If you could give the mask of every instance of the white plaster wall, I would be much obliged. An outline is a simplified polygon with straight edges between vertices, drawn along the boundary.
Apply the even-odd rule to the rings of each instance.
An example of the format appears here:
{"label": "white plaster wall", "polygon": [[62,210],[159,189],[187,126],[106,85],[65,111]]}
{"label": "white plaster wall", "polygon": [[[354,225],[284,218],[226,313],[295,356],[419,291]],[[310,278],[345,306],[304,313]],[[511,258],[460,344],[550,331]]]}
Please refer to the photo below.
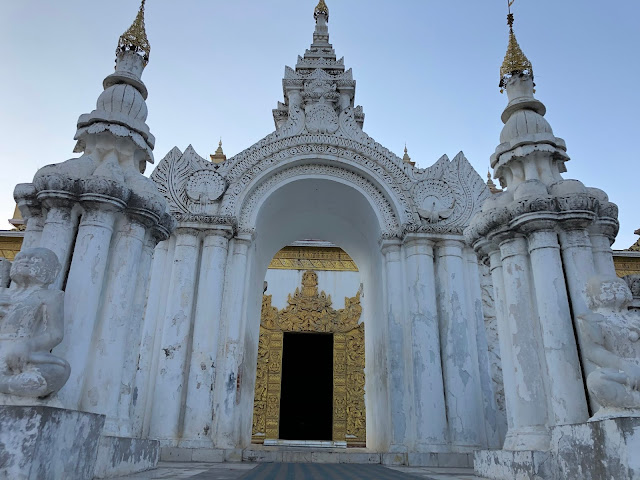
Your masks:
{"label": "white plaster wall", "polygon": [[[336,310],[344,308],[345,303],[344,301],[345,297],[354,297],[360,288],[360,273],[349,271],[328,271],[314,270],[318,275],[318,289],[331,296],[333,307]],[[305,270],[294,270],[268,269],[265,279],[268,283],[268,288],[265,294],[272,295],[272,306],[282,309],[286,307],[288,295],[294,293],[296,288],[301,287],[302,276]]]}

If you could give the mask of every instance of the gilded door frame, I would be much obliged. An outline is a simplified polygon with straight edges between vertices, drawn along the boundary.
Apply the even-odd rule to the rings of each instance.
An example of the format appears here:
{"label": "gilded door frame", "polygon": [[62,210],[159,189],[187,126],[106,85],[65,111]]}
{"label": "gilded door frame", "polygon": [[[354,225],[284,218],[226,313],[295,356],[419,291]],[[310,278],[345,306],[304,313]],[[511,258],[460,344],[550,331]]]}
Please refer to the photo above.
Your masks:
{"label": "gilded door frame", "polygon": [[366,441],[366,429],[364,397],[364,371],[365,361],[364,338],[364,324],[358,324],[362,310],[359,291],[353,298],[345,298],[345,309],[333,310],[331,299],[324,291],[318,293],[318,277],[315,271],[306,271],[303,275],[301,289],[297,288],[294,294],[288,296],[288,306],[281,311],[271,305],[272,295],[263,295],[254,406],[252,442],[263,443],[265,439],[279,439],[280,404],[282,372],[283,336],[285,332],[333,333],[333,404],[332,435],[334,441],[345,441],[352,446],[364,446]]}

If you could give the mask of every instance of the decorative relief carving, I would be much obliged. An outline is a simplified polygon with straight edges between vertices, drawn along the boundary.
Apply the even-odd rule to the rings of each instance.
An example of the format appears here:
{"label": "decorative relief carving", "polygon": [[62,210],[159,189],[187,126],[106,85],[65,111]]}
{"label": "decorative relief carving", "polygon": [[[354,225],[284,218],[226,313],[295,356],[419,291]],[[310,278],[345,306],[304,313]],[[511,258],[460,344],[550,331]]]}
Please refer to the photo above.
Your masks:
{"label": "decorative relief carving", "polygon": [[362,310],[359,291],[354,298],[345,298],[345,309],[333,310],[331,299],[325,292],[318,292],[318,278],[315,272],[307,271],[303,274],[302,289],[297,288],[293,295],[289,295],[287,308],[279,310],[271,305],[271,295],[263,295],[254,406],[253,429],[253,443],[261,443],[266,439],[278,439],[279,427],[283,337],[284,332],[302,332],[333,333],[334,342],[333,369],[334,373],[333,396],[333,441],[346,441],[350,445],[364,446],[366,439],[364,392],[364,324],[358,324]]}
{"label": "decorative relief carving", "polygon": [[432,223],[436,223],[442,219],[446,219],[450,217],[453,212],[453,207],[455,203],[455,197],[451,188],[446,182],[439,180],[425,180],[416,185],[414,192],[414,198],[419,216],[428,222]]}
{"label": "decorative relief carving", "polygon": [[276,254],[269,265],[269,269],[305,270],[336,271],[358,271],[356,264],[346,252],[339,248],[331,247],[285,247]]}
{"label": "decorative relief carving", "polygon": [[187,182],[185,190],[190,202],[189,206],[191,211],[201,210],[203,214],[206,211],[208,205],[221,197],[225,190],[226,186],[224,179],[218,174],[211,170],[199,170],[191,174]]}
{"label": "decorative relief carving", "polygon": [[384,196],[376,189],[376,187],[364,178],[348,170],[340,168],[323,165],[301,165],[277,173],[270,177],[255,190],[244,203],[241,213],[239,225],[241,230],[246,231],[250,231],[252,227],[251,222],[251,216],[261,198],[276,185],[289,178],[304,175],[313,174],[330,176],[345,179],[358,186],[366,193],[375,204],[377,209],[383,216],[385,223],[382,233],[397,234],[399,230],[399,226],[394,212],[391,206]]}
{"label": "decorative relief carving", "polygon": [[216,170],[215,165],[199,156],[190,145],[183,154],[178,148],[172,149],[159,164],[150,177],[155,183],[158,189],[168,202],[169,210],[175,217],[187,215],[196,215],[209,216],[217,214],[218,206],[216,202],[220,199],[226,188],[226,181]]}
{"label": "decorative relief carving", "polygon": [[309,132],[313,134],[320,133],[325,133],[334,134],[338,129],[338,117],[333,106],[324,102],[322,99],[320,102],[311,106],[307,107],[306,116],[306,127]]}

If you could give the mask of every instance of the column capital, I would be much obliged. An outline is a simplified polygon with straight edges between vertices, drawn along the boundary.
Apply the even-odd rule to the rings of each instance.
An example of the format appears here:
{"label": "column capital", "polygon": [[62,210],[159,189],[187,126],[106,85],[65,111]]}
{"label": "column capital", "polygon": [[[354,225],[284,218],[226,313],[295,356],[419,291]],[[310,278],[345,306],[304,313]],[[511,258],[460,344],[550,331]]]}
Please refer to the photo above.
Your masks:
{"label": "column capital", "polygon": [[527,238],[528,240],[528,248],[530,253],[538,249],[546,248],[550,248],[559,249],[558,234],[553,230],[549,229],[547,230],[538,230],[530,233]]}
{"label": "column capital", "polygon": [[176,228],[174,232],[176,236],[181,238],[186,237],[193,237],[197,238],[200,234],[200,230],[193,228],[180,226]]}
{"label": "column capital", "polygon": [[224,225],[214,225],[216,226],[211,226],[204,230],[205,238],[214,236],[219,237],[224,237],[227,241],[233,237],[234,230],[233,232],[233,227]]}
{"label": "column capital", "polygon": [[582,228],[577,229],[563,230],[559,232],[560,243],[562,250],[579,247],[586,248],[591,248],[592,246],[589,235],[586,229]]}
{"label": "column capital", "polygon": [[400,251],[401,245],[401,241],[396,238],[391,239],[382,239],[380,242],[381,251],[383,255],[385,255]]}
{"label": "column capital", "polygon": [[522,255],[528,255],[528,246],[527,241],[524,237],[520,236],[516,236],[516,237],[504,240],[500,244],[500,248],[502,260],[515,256]]}
{"label": "column capital", "polygon": [[437,242],[436,247],[436,255],[440,258],[450,256],[456,257],[463,258],[463,250],[466,244],[463,240],[446,239],[441,241]]}
{"label": "column capital", "polygon": [[432,257],[434,256],[434,250],[435,242],[433,239],[414,233],[406,235],[402,247],[405,253],[405,257],[409,258],[415,255],[426,255]]}

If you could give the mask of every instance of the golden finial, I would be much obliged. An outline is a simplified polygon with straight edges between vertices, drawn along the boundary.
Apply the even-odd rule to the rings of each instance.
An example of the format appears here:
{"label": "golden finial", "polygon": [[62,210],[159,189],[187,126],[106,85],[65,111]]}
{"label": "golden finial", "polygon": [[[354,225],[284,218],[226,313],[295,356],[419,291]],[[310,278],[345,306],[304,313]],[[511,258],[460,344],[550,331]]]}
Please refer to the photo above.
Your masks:
{"label": "golden finial", "polygon": [[328,22],[329,16],[329,10],[324,0],[319,0],[319,2],[314,11],[314,17],[316,20],[318,15],[322,14],[326,15]]}
{"label": "golden finial", "polygon": [[220,137],[219,145],[217,149],[214,154],[210,155],[211,161],[216,164],[220,164],[226,160],[226,156],[223,151],[222,146],[222,141]]}
{"label": "golden finial", "polygon": [[403,160],[404,163],[407,163],[413,166],[415,166],[415,162],[411,161],[411,159],[408,153],[408,148],[407,150],[406,142],[405,144]]}
{"label": "golden finial", "polygon": [[145,31],[144,12],[146,0],[142,0],[138,13],[134,21],[127,31],[126,31],[120,36],[116,53],[118,55],[125,51],[130,51],[135,52],[142,56],[144,60],[144,65],[146,66],[149,60],[150,52],[150,45]]}
{"label": "golden finial", "polygon": [[493,181],[491,175],[490,170],[488,170],[487,177],[487,185],[491,193],[493,194],[502,192],[502,189],[497,188],[497,187]]}
{"label": "golden finial", "polygon": [[514,17],[510,9],[515,0],[508,0],[508,4],[509,12],[507,17],[507,21],[509,28],[509,43],[505,58],[500,70],[501,77],[499,85],[502,93],[507,81],[513,75],[523,73],[530,75],[533,79],[533,68],[531,63],[521,49],[518,43],[513,29]]}

